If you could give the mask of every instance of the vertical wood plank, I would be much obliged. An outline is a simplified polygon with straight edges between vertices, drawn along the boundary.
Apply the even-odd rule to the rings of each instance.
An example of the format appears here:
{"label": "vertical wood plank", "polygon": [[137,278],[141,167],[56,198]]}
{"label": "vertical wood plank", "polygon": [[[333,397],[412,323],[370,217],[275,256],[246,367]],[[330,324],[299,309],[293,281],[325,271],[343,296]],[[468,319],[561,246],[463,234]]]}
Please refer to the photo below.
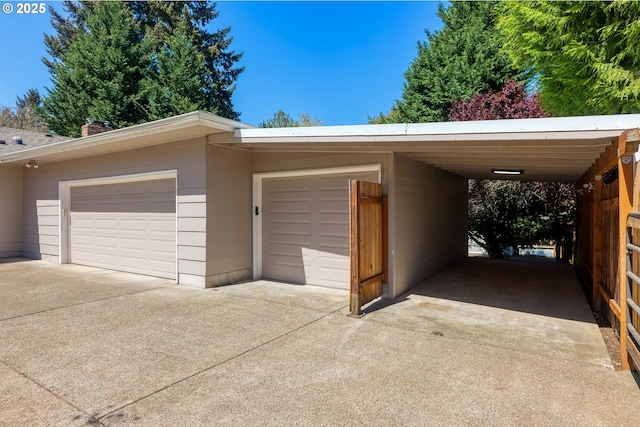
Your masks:
{"label": "vertical wood plank", "polygon": [[351,263],[350,310],[352,315],[357,316],[361,315],[361,307],[382,295],[383,266],[383,241],[382,184],[359,181],[351,181],[350,188],[351,205],[350,220],[351,234],[350,243]]}
{"label": "vertical wood plank", "polygon": [[359,226],[358,221],[359,211],[358,213],[359,205],[358,201],[359,191],[359,181],[350,180],[350,268],[350,275],[351,279],[350,286],[350,312],[354,315],[360,315],[360,296],[359,289],[360,277],[359,273],[360,269],[359,252]]}
{"label": "vertical wood plank", "polygon": [[388,276],[389,278],[388,269],[388,196],[383,194],[382,217],[382,261],[383,283],[388,283]]}
{"label": "vertical wood plank", "polygon": [[592,281],[593,285],[592,292],[592,299],[593,309],[599,310],[601,305],[601,295],[600,288],[602,280],[602,241],[603,217],[602,213],[603,209],[600,202],[602,197],[602,179],[594,181],[594,198],[592,218],[592,224],[593,228],[592,233]]}

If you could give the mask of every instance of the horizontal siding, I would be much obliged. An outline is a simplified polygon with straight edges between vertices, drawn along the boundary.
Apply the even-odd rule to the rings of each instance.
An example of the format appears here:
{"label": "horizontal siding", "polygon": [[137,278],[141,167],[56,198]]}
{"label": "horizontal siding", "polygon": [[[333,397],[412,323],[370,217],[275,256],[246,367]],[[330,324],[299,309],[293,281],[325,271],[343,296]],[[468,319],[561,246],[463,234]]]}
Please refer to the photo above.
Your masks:
{"label": "horizontal siding", "polygon": [[[359,153],[355,154],[329,153],[255,153],[253,163],[253,172],[260,173],[292,171],[315,169],[327,169],[381,164],[382,169],[382,176],[383,194],[388,194],[391,202],[391,197],[389,183],[392,167],[392,155],[384,153]],[[392,263],[390,261],[388,273],[385,278],[390,287],[384,286],[384,296],[388,298],[391,294],[390,288],[394,286],[395,281]],[[390,226],[387,258],[391,261],[394,248],[392,231]]]}
{"label": "horizontal siding", "polygon": [[22,255],[23,248],[22,239],[23,215],[22,190],[23,192],[23,167],[18,167],[0,166],[0,258],[13,257]]}
{"label": "horizontal siding", "polygon": [[367,154],[369,153],[347,154],[325,153],[256,153],[254,156],[253,169],[255,173],[267,172],[286,171],[325,168],[331,168],[378,164],[383,164],[383,177],[386,176],[386,170],[389,165],[390,154]]}
{"label": "horizontal siding", "polygon": [[207,202],[207,275],[209,283],[214,284],[223,283],[233,279],[240,280],[249,279],[252,265],[252,203],[251,199],[252,189],[252,153],[218,146],[209,146],[207,154]]}
{"label": "horizontal siding", "polygon": [[[59,182],[112,177],[124,175],[147,173],[177,169],[177,204],[178,216],[183,213],[188,217],[201,219],[197,221],[190,221],[189,231],[178,232],[178,261],[180,257],[180,244],[200,248],[200,253],[206,250],[206,230],[204,220],[206,216],[206,142],[202,138],[183,141],[75,160],[52,163],[41,162],[39,169],[24,171],[24,196],[22,208],[24,213],[24,245],[25,255],[54,261],[59,257],[60,212],[59,199]],[[205,259],[194,260],[196,251],[187,251],[188,261],[205,261]],[[189,266],[189,274],[194,270],[190,264],[184,264]]]}
{"label": "horizontal siding", "polygon": [[466,257],[467,246],[467,181],[450,173],[400,155],[395,155],[394,172],[394,198],[396,205],[394,209],[395,252],[394,265],[394,296],[398,295],[458,260]]}

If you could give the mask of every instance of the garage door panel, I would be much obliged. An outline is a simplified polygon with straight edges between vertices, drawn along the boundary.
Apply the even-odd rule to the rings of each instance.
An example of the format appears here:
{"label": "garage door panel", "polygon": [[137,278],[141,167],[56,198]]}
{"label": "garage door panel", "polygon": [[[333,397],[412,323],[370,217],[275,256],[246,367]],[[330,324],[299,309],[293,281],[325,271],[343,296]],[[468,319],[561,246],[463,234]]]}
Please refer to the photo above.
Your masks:
{"label": "garage door panel", "polygon": [[377,181],[378,172],[368,172],[267,179],[263,180],[263,229],[262,240],[263,255],[262,269],[264,278],[348,289],[350,269],[349,248],[349,179]]}
{"label": "garage door panel", "polygon": [[120,239],[121,248],[132,251],[138,250],[139,251],[144,251],[148,249],[147,246],[146,241],[139,238],[138,239],[132,238],[124,238],[124,237]]}
{"label": "garage door panel", "polygon": [[93,254],[93,259],[98,266],[105,267],[113,265],[118,262],[118,256],[115,254],[110,254],[97,252]]}
{"label": "garage door panel", "polygon": [[152,219],[148,220],[149,230],[150,232],[166,233],[164,235],[170,236],[175,233],[176,227],[175,219],[175,215],[171,216],[173,217]]}
{"label": "garage door panel", "polygon": [[176,278],[176,232],[175,179],[129,183],[110,184],[81,187],[72,187],[71,192],[70,229],[70,261],[74,263],[169,278]]}

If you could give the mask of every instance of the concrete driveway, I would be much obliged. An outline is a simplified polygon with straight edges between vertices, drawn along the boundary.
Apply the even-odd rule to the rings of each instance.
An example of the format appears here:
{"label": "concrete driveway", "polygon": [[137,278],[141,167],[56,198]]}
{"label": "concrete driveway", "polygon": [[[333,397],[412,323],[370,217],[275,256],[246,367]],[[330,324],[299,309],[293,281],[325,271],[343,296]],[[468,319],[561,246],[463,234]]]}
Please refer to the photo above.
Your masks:
{"label": "concrete driveway", "polygon": [[516,426],[636,426],[640,424],[640,391],[632,373],[613,371],[603,342],[570,267],[562,265],[469,258],[392,302],[375,303],[361,319],[348,317],[347,295],[344,291],[260,281],[206,290],[189,288],[164,280],[84,267],[27,260],[0,260],[0,426],[142,426],[283,425]]}

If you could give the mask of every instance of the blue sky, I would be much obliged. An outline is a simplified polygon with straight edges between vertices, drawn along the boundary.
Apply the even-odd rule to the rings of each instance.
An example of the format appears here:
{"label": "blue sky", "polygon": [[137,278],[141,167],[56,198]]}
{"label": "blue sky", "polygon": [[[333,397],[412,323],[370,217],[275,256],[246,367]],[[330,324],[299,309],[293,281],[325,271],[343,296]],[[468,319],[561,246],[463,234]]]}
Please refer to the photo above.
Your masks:
{"label": "blue sky", "polygon": [[[436,14],[438,2],[422,1],[403,2],[339,1],[317,2],[293,1],[276,2],[264,1],[221,1],[217,6],[220,16],[211,22],[212,30],[231,26],[232,50],[245,53],[240,63],[246,69],[239,77],[233,99],[236,110],[241,112],[241,121],[254,125],[269,118],[280,109],[294,116],[304,112],[328,125],[361,124],[367,122],[367,117],[386,112],[401,95],[405,72],[417,53],[417,42],[426,40],[425,29],[436,31],[442,24]],[[10,13],[0,13],[0,24],[3,34],[0,44],[0,106],[14,106],[16,97],[21,96],[30,88],[36,88],[46,95],[45,88],[51,85],[48,73],[40,58],[46,54],[42,34],[53,32],[48,11],[44,14],[16,14],[18,2],[0,1],[4,5],[10,2],[14,10]],[[62,3],[44,2],[62,11]]]}

